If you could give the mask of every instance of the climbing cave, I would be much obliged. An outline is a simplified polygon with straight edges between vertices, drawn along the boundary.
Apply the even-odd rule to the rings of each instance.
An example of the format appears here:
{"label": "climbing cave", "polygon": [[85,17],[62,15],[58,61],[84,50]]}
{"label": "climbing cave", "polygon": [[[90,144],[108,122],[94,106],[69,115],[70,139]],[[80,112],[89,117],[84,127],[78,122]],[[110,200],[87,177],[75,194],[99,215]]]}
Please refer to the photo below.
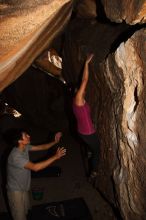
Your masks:
{"label": "climbing cave", "polygon": [[[0,196],[1,205],[0,214],[0,219],[11,219],[6,194],[6,165],[11,146],[5,139],[7,133],[13,128],[24,128],[30,136],[32,145],[39,145],[52,141],[56,132],[61,131],[63,135],[60,142],[49,151],[30,152],[30,159],[34,162],[47,159],[48,155],[53,155],[58,146],[64,146],[67,150],[66,156],[46,169],[46,172],[32,176],[31,189],[41,189],[44,197],[38,199],[31,195],[32,208],[41,219],[92,220],[102,219],[107,220],[146,220],[146,200],[145,192],[146,185],[144,173],[146,169],[145,130],[144,122],[146,118],[144,109],[146,92],[145,82],[146,66],[146,0],[127,0],[123,1],[113,0],[50,0],[0,0],[1,17],[0,28],[1,32],[0,41],[0,142],[0,181],[1,185]],[[87,178],[90,167],[90,153],[88,147],[78,136],[76,120],[72,108],[73,97],[81,82],[86,58],[91,52],[94,56],[89,66],[89,77],[85,97],[91,108],[91,117],[100,142],[100,148],[96,178],[94,184],[89,183]],[[63,208],[65,215],[61,212],[59,207],[55,213],[60,213],[48,218],[37,210],[45,204],[62,204],[67,208]],[[81,212],[86,207],[80,207],[81,197],[87,207]],[[36,214],[31,214],[28,219],[31,220],[36,219]]]}

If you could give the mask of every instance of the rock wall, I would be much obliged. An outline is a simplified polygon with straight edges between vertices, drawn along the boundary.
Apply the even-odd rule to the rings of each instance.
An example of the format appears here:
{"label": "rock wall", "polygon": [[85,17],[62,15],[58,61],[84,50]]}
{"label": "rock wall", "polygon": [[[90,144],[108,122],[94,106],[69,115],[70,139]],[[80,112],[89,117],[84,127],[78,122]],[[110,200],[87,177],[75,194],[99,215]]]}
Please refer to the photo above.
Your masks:
{"label": "rock wall", "polygon": [[[112,172],[113,183],[115,185],[118,202],[123,216],[125,220],[136,220],[145,219],[146,206],[145,205],[145,196],[146,180],[144,172],[146,167],[145,162],[146,153],[145,148],[145,135],[146,127],[144,122],[146,117],[145,110],[145,92],[146,64],[146,30],[142,29],[134,34],[127,42],[121,44],[114,54],[109,55],[104,65],[104,75],[106,84],[109,89],[110,97],[112,104],[110,109],[108,103],[109,101],[106,97],[105,105],[109,112],[110,111],[112,116],[111,118],[107,117],[107,113],[103,110],[102,118],[103,118],[110,122],[111,126],[107,128],[105,123],[101,124],[101,130],[102,138],[104,138],[109,131],[111,134],[110,139],[106,138],[109,144],[105,146],[107,152],[109,147],[112,147],[116,153],[116,162]],[[104,132],[105,128],[106,128],[106,132]]]}
{"label": "rock wall", "polygon": [[[111,171],[111,178],[113,182],[113,186],[116,203],[124,220],[136,220],[145,219],[146,208],[145,203],[145,177],[144,170],[146,169],[145,164],[145,124],[142,122],[145,121],[145,85],[146,63],[146,29],[139,26],[139,31],[135,30],[135,34],[124,42],[120,44],[114,53],[110,54],[104,63],[101,69],[105,79],[105,83],[108,90],[108,98],[105,98],[104,104],[111,113],[110,114],[103,110],[103,104],[101,104],[102,114],[102,118],[98,117],[97,120],[101,126],[100,134],[102,138],[106,138],[103,143],[103,146],[109,143],[109,150],[104,147],[104,154],[109,151],[115,152],[113,155],[108,154],[104,157],[102,155],[102,160],[107,162],[113,159],[114,163],[109,164]],[[126,21],[125,22],[133,25],[137,23],[141,24],[146,22],[146,1],[122,1],[120,2],[115,0],[111,1],[102,0],[105,12],[107,16],[111,21],[118,22]],[[108,127],[106,121],[106,120],[110,122]],[[111,100],[111,107],[109,104],[109,100]],[[108,137],[110,132],[110,140]],[[102,171],[105,170],[104,165]],[[104,191],[105,187],[101,190]]]}
{"label": "rock wall", "polygon": [[[126,0],[122,1],[116,0],[108,1],[110,0],[101,0],[102,3],[104,7],[104,10],[108,18],[112,21],[116,22],[120,22],[124,21],[129,24],[144,23],[146,22],[146,0]],[[98,8],[98,5],[97,6]]]}
{"label": "rock wall", "polygon": [[70,0],[36,1],[32,1],[28,0],[24,2],[25,1],[17,1],[4,1],[0,2],[1,14],[1,18],[0,27],[1,31],[0,44],[0,51],[1,55],[0,60],[0,91],[1,91],[14,81],[31,65],[34,60],[42,51],[48,47],[56,36],[62,31],[65,26],[71,15],[72,9],[72,1]]}
{"label": "rock wall", "polygon": [[76,16],[84,18],[92,18],[97,16],[96,5],[96,0],[85,0],[83,1],[79,0],[78,2],[77,0],[74,8],[74,10],[76,14]]}
{"label": "rock wall", "polygon": [[70,23],[67,30],[65,38],[65,42],[63,50],[63,75],[68,84],[72,87],[76,86],[78,84],[82,74],[83,65],[87,54],[93,52],[94,54],[94,58],[90,67],[90,74],[88,86],[87,91],[87,99],[91,107],[92,117],[100,139],[101,145],[101,151],[99,169],[99,174],[97,187],[105,198],[114,206],[116,202],[116,199],[114,194],[114,190],[112,177],[113,169],[115,166],[117,158],[117,153],[118,145],[115,149],[111,141],[113,134],[113,126],[116,126],[116,120],[114,116],[114,112],[112,104],[113,100],[110,89],[108,85],[104,76],[104,69],[101,65],[104,60],[110,52],[112,47],[119,36],[123,33],[128,30],[129,26],[125,24],[112,25],[110,24],[104,24],[99,22],[95,19],[76,19]]}
{"label": "rock wall", "polygon": [[65,79],[71,86],[75,86],[79,83],[85,58],[88,53],[94,52],[94,58],[90,67],[90,75],[86,97],[91,106],[92,118],[96,127],[101,144],[101,150],[96,187],[101,194],[112,206],[114,210],[121,213],[116,219],[133,220],[145,219],[146,206],[145,205],[145,141],[145,126],[142,121],[145,121],[145,90],[146,56],[146,32],[144,26],[132,26],[124,24],[102,23],[93,18],[87,19],[79,18],[70,23],[67,30],[63,52],[63,74]]}

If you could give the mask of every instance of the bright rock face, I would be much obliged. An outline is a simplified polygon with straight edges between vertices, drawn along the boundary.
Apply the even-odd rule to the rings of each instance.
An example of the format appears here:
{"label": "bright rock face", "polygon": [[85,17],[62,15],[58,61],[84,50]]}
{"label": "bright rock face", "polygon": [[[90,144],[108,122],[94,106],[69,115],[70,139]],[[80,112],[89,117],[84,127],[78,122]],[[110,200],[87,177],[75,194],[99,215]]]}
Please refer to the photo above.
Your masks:
{"label": "bright rock face", "polygon": [[47,0],[41,1],[13,1],[9,3],[0,3],[1,13],[1,17],[0,28],[1,32],[0,41],[0,49],[1,53],[0,64],[0,92],[7,86],[15,80],[30,66],[33,61],[52,41],[57,35],[64,27],[70,17],[72,9],[72,5],[70,0],[55,0],[51,1]]}
{"label": "bright rock face", "polygon": [[140,0],[142,1],[136,0],[126,0],[122,1],[116,0],[108,1],[110,0],[102,0],[102,2],[106,15],[111,21],[118,22],[118,23],[124,21],[129,24],[144,23],[146,22],[146,0]]}
{"label": "bright rock face", "polygon": [[[110,144],[105,146],[106,150],[104,151],[108,151],[109,146],[112,147],[116,157],[116,162],[113,167],[113,172],[111,173],[115,186],[118,200],[121,212],[125,220],[130,220],[128,219],[137,220],[144,219],[146,210],[145,201],[145,196],[146,180],[145,176],[146,162],[146,151],[145,140],[146,126],[144,122],[146,118],[145,109],[145,97],[146,91],[145,87],[146,69],[146,30],[142,29],[134,34],[130,39],[120,45],[116,52],[108,57],[104,65],[104,71],[105,83],[108,87],[111,101],[111,106],[108,105],[109,100],[105,100],[105,109],[108,109],[112,116],[107,118],[111,123],[110,127],[106,128],[111,133],[110,139],[106,141]],[[103,139],[105,137],[104,129],[105,125],[101,126],[101,133]],[[103,117],[106,117],[107,113],[103,112]]]}

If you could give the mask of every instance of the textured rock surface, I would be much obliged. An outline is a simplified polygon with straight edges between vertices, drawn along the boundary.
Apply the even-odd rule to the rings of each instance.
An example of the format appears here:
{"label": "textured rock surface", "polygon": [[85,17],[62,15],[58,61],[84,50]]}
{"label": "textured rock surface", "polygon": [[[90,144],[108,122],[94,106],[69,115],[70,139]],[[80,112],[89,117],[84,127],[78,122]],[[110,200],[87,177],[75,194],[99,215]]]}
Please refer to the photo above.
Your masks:
{"label": "textured rock surface", "polygon": [[107,144],[103,146],[106,150],[105,151],[109,150],[114,147],[116,162],[113,168],[113,175],[112,175],[116,189],[119,205],[125,220],[136,220],[145,219],[146,206],[145,205],[145,195],[146,182],[145,174],[146,164],[145,156],[146,158],[145,147],[145,137],[146,127],[144,122],[146,117],[145,110],[145,97],[146,59],[146,30],[143,29],[135,33],[126,43],[122,43],[113,55],[110,55],[106,61],[104,68],[105,85],[106,84],[110,94],[111,106],[108,105],[109,99],[105,98],[105,109],[108,109],[108,116],[105,110],[102,110],[103,115],[101,121],[105,120],[110,121],[110,127],[105,125],[105,123],[101,124],[101,130],[102,138],[106,137],[106,133],[110,133],[110,139],[107,138]]}
{"label": "textured rock surface", "polygon": [[56,36],[64,27],[69,18],[71,13],[72,5],[70,0],[55,0],[51,1],[47,0],[41,1],[28,1],[13,1],[8,4],[4,4],[5,0],[0,4],[1,10],[1,20],[0,27],[1,31],[0,42],[0,49],[1,53],[0,64],[0,90],[4,89],[7,86],[11,83],[23,73],[30,65],[33,61],[52,41]]}
{"label": "textured rock surface", "polygon": [[[126,0],[122,1],[116,0],[108,1],[110,0],[101,0],[102,4],[103,4],[104,8],[106,14],[109,19],[115,22],[119,22],[126,21],[126,23],[132,24],[139,23],[145,23],[146,21],[146,0],[140,0],[142,1],[136,0]],[[97,5],[98,7],[98,4]]]}
{"label": "textured rock surface", "polygon": [[[71,87],[78,84],[79,80],[81,76],[83,66],[85,58],[88,53],[93,52],[94,54],[94,58],[90,67],[90,75],[89,82],[87,90],[87,99],[91,106],[92,112],[92,118],[97,129],[99,136],[101,140],[101,153],[100,176],[98,180],[98,188],[102,193],[103,195],[110,203],[115,204],[115,200],[113,190],[113,186],[111,177],[113,168],[116,162],[116,154],[112,146],[112,143],[109,143],[112,133],[112,128],[113,123],[117,123],[113,119],[112,113],[110,109],[112,101],[108,86],[105,82],[105,77],[104,79],[103,73],[100,69],[100,65],[106,57],[110,52],[117,38],[124,32],[128,29],[128,26],[124,24],[113,25],[109,24],[104,24],[100,23],[93,19],[89,20],[85,19],[77,19],[70,23],[67,33],[66,32],[65,45],[63,51],[63,75],[65,79]],[[108,149],[107,151],[104,149]]]}
{"label": "textured rock surface", "polygon": [[78,17],[88,18],[92,18],[97,16],[96,5],[96,0],[83,0],[85,1],[80,0],[78,1],[77,2],[75,9],[76,12]]}
{"label": "textured rock surface", "polygon": [[[97,129],[101,144],[101,150],[98,176],[96,186],[106,200],[108,200],[115,209],[121,210],[121,214],[125,220],[136,220],[145,219],[145,177],[144,173],[145,167],[145,125],[142,124],[145,119],[145,87],[146,61],[146,34],[145,30],[140,30],[130,38],[130,31],[126,41],[120,45],[116,42],[117,38],[119,43],[123,41],[119,36],[127,29],[127,26],[120,26],[104,25],[92,20],[78,20],[75,24],[71,23],[67,33],[65,46],[63,51],[64,71],[63,73],[66,80],[71,86],[77,84],[81,74],[84,61],[87,53],[94,52],[94,59],[90,66],[90,76],[87,91],[87,99],[91,106],[93,120]],[[112,52],[112,45],[115,50],[115,44],[118,48],[115,53],[110,55],[104,64],[102,64],[107,55]],[[69,58],[66,54],[70,54]]]}

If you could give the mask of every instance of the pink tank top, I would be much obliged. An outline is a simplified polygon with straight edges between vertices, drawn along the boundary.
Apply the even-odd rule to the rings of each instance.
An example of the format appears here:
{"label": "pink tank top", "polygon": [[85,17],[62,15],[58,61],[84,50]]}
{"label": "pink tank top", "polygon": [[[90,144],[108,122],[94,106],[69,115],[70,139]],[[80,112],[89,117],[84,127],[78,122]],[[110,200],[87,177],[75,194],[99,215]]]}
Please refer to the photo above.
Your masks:
{"label": "pink tank top", "polygon": [[76,105],[74,101],[73,102],[73,111],[77,121],[77,129],[80,134],[90,135],[91,134],[95,133],[95,129],[92,122],[90,112],[90,108],[87,102],[85,102],[85,104],[81,106]]}

